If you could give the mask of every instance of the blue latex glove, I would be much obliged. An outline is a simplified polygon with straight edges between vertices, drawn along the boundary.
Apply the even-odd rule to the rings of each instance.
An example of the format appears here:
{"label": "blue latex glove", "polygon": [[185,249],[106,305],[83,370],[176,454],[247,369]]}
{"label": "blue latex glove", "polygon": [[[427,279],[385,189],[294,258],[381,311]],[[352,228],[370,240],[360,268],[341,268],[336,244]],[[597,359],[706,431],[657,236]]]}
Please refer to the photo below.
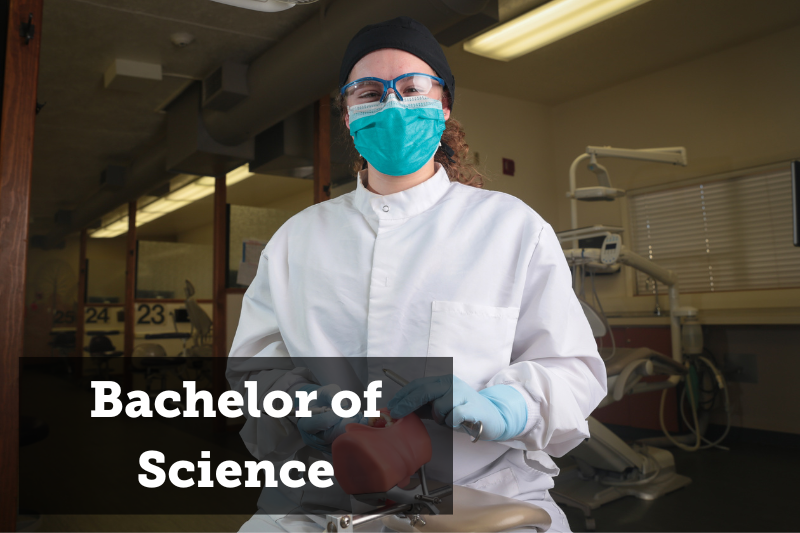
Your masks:
{"label": "blue latex glove", "polygon": [[388,404],[392,418],[401,418],[418,409],[431,401],[434,421],[457,429],[465,420],[474,423],[480,421],[483,425],[481,440],[507,440],[516,436],[524,430],[527,422],[527,405],[521,393],[509,385],[496,385],[478,392],[454,375],[446,375],[421,378],[414,380],[400,390]]}
{"label": "blue latex glove", "polygon": [[[327,453],[331,453],[331,445],[336,438],[345,432],[345,427],[352,423],[367,423],[367,419],[362,416],[344,419],[335,414],[334,410],[330,410],[307,417],[298,418],[297,426],[303,440],[308,446]],[[317,399],[309,402],[309,409],[324,407],[331,408],[333,396],[342,389],[337,385],[333,384],[313,389],[302,388],[299,390],[317,390]]]}

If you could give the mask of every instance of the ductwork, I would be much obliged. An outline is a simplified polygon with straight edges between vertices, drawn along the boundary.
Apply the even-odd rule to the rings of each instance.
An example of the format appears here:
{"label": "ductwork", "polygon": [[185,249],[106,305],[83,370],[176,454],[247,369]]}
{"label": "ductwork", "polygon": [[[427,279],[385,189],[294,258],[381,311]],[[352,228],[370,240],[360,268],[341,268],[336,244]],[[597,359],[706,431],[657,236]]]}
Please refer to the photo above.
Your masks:
{"label": "ductwork", "polygon": [[[202,117],[205,129],[217,143],[232,146],[239,145],[327,94],[336,87],[340,62],[347,44],[354,34],[363,26],[402,15],[411,16],[426,25],[436,34],[481,13],[488,4],[498,0],[406,0],[399,2],[384,0],[333,0],[322,6],[319,16],[313,17],[251,63],[248,72],[249,96],[227,113],[203,108]],[[165,143],[156,143],[136,160],[129,170],[124,188],[115,192],[101,192],[85,201],[72,214],[71,224],[55,228],[45,239],[46,246],[55,246],[68,234],[86,227],[117,207],[141,196],[162,184],[176,173],[167,172]]]}
{"label": "ductwork", "polygon": [[49,233],[44,240],[43,244],[44,248],[54,248],[59,246],[67,235],[75,231],[88,227],[110,211],[144,195],[171,179],[176,173],[166,171],[166,146],[162,137],[142,152],[127,171],[123,186],[116,191],[102,190],[81,203],[71,214],[69,225],[60,225]]}
{"label": "ductwork", "polygon": [[380,0],[338,0],[325,7],[322,16],[312,18],[251,63],[248,74],[249,97],[228,112],[220,112],[208,109],[203,112],[204,123],[211,136],[222,144],[236,145],[270,127],[328,93],[337,85],[339,66],[347,44],[354,34],[365,25],[403,15],[411,16],[424,24],[435,34],[468,17],[480,13],[489,0],[406,0],[399,2]]}

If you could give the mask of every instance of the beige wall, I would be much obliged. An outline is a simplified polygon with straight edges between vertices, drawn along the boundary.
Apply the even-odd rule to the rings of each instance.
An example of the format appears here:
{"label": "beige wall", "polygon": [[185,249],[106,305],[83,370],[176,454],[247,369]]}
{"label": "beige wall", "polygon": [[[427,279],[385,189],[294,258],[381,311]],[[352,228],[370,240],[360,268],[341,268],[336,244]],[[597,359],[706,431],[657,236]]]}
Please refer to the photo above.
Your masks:
{"label": "beige wall", "polygon": [[[298,212],[313,204],[313,191],[309,190],[285,197],[278,200],[259,205],[257,201],[253,204],[263,207]],[[206,224],[194,229],[177,234],[176,238],[176,242],[196,244],[213,244],[213,224]]]}
{"label": "beige wall", "polygon": [[[560,190],[556,198],[559,210],[558,229],[569,229],[569,203],[563,194],[568,188],[569,163],[589,145],[641,148],[663,146],[683,146],[687,148],[689,165],[685,167],[609,159],[605,161],[615,185],[628,190],[693,177],[710,175],[800,157],[798,122],[800,116],[800,69],[796,68],[800,55],[800,25],[764,38],[645,76],[553,108],[554,161]],[[601,222],[619,224],[622,220],[619,204],[593,205],[583,202],[579,210],[579,225]],[[593,177],[587,170],[579,173],[579,186],[593,185]]]}
{"label": "beige wall", "polygon": [[[462,122],[472,158],[479,154],[478,168],[488,178],[484,188],[505,192],[523,200],[554,226],[559,216],[553,198],[556,193],[556,184],[553,178],[550,110],[546,106],[507,97],[493,95],[459,87],[452,117]],[[502,175],[502,158],[512,159],[515,163],[515,176]]]}
{"label": "beige wall", "polygon": [[277,209],[295,212],[299,212],[313,204],[313,190],[305,191],[265,204],[262,207]]}
{"label": "beige wall", "polygon": [[[51,331],[60,328],[75,328],[78,321],[86,318],[77,316],[79,257],[79,236],[75,234],[67,237],[63,248],[47,250],[29,248],[27,269],[25,337],[24,356],[42,356],[59,355],[47,343],[52,340]],[[112,239],[87,239],[87,258],[89,262],[89,272],[87,292],[89,297],[101,298],[105,301],[115,298],[124,303],[125,273],[125,236]],[[87,324],[86,331],[95,329],[106,330],[122,329],[115,312],[120,309],[115,307],[107,311],[108,322],[97,321],[95,325]],[[111,340],[119,349],[122,345],[122,336],[116,336]],[[80,341],[82,346],[86,346],[90,340],[86,337]]]}
{"label": "beige wall", "polygon": [[184,232],[177,234],[176,238],[176,242],[191,244],[213,245],[213,224],[207,224],[200,227]]}
{"label": "beige wall", "polygon": [[[798,26],[761,39],[648,75],[552,108],[554,186],[556,190],[551,199],[557,209],[556,230],[569,229],[570,205],[564,194],[568,189],[568,170],[571,163],[589,144],[629,148],[683,146],[687,149],[689,165],[685,167],[611,159],[601,161],[608,169],[614,186],[629,190],[742,169],[800,157],[800,69],[796,68],[800,55],[800,30]],[[682,303],[700,308],[703,323],[800,323],[800,289],[684,295]],[[629,272],[597,280],[606,310],[614,312],[649,311],[654,305],[652,297],[634,297],[633,280]],[[579,227],[599,223],[624,226],[627,204],[624,199],[614,202],[578,203]],[[578,187],[595,185],[594,176],[586,170],[578,170]],[[659,322],[652,320],[627,320],[628,323]],[[668,307],[665,297],[661,307]]]}
{"label": "beige wall", "polygon": [[[557,209],[556,230],[569,229],[570,205],[564,194],[568,189],[569,164],[591,144],[630,148],[686,146],[689,165],[684,167],[608,159],[601,162],[608,168],[613,185],[627,190],[676,183],[691,178],[708,176],[800,157],[800,68],[800,26],[646,76],[551,108],[555,193],[551,198]],[[800,328],[784,326],[753,326],[748,324],[800,324],[800,289],[682,295],[681,303],[700,308],[700,319],[706,326],[707,345],[722,362],[726,353],[755,353],[759,372],[759,383],[732,383],[731,390],[733,425],[750,428],[800,433],[800,391],[791,381],[800,362],[797,357]],[[649,312],[655,307],[652,296],[635,296],[631,271],[598,279],[599,290],[606,312]],[[579,226],[595,224],[626,225],[627,202],[623,200],[610,203],[579,203]],[[611,321],[626,325],[666,323],[664,319],[625,318]],[[593,175],[584,170],[578,172],[578,187],[595,185]],[[661,308],[668,309],[668,302],[662,296]],[[713,421],[725,423],[720,412]]]}
{"label": "beige wall", "polygon": [[119,302],[124,302],[125,290],[126,249],[126,234],[118,237],[109,239],[87,239],[87,258],[89,262],[87,297],[108,299],[117,298]]}
{"label": "beige wall", "polygon": [[79,246],[79,237],[75,235],[67,238],[63,249],[45,250],[29,248],[27,262],[24,356],[48,356],[62,355],[52,351],[48,344],[52,339],[50,334],[53,329],[61,327],[67,328],[74,327],[76,322]]}

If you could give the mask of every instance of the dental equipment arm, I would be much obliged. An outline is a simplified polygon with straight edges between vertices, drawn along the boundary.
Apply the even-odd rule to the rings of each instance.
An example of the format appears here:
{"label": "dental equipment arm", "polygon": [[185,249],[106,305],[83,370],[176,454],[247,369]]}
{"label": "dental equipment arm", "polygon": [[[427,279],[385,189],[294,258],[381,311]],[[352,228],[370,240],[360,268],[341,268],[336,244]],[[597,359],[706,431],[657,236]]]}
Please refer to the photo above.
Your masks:
{"label": "dental equipment arm", "polygon": [[676,164],[683,166],[688,164],[685,147],[673,147],[638,149],[624,149],[608,147],[588,146],[585,153],[599,157],[611,157],[644,161],[667,163]]}
{"label": "dental equipment arm", "polygon": [[[627,265],[648,275],[655,280],[668,286],[669,290],[670,314],[670,326],[672,349],[672,359],[681,364],[683,360],[682,353],[679,302],[678,275],[673,271],[662,267],[636,253],[622,245],[618,262]],[[583,264],[593,262],[600,262],[601,249],[586,249],[575,248],[563,251],[567,261],[573,264]]]}

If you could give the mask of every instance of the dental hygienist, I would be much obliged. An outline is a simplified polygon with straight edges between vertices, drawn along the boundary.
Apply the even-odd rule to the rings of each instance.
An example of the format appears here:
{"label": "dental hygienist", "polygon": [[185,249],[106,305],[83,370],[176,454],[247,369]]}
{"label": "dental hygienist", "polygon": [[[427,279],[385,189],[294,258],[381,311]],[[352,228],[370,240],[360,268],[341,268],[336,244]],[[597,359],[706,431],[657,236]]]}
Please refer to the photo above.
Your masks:
{"label": "dental hygienist", "polygon": [[[571,275],[552,227],[525,203],[512,196],[482,189],[481,176],[467,163],[463,129],[450,115],[455,101],[455,83],[443,51],[427,28],[410,18],[402,17],[363,28],[349,43],[340,70],[341,108],[361,162],[356,191],[305,209],[277,231],[261,255],[257,276],[244,296],[240,321],[230,354],[231,358],[248,358],[246,364],[229,367],[228,378],[233,388],[240,391],[244,380],[257,380],[262,386],[289,391],[315,388],[313,377],[303,368],[262,368],[259,357],[301,357],[306,356],[453,357],[454,376],[418,378],[402,389],[391,401],[392,416],[401,417],[432,401],[436,420],[455,429],[464,421],[482,421],[484,434],[476,445],[460,431],[454,437],[454,480],[461,485],[535,503],[552,515],[551,531],[569,531],[567,520],[548,494],[558,470],[549,455],[562,456],[589,436],[586,419],[606,394],[606,374],[588,323],[571,288]],[[259,459],[286,459],[306,444],[322,450],[357,419],[343,420],[328,412],[293,423],[287,420],[249,419],[241,434],[248,448]],[[318,531],[322,528],[312,517],[255,515],[242,530],[264,529]],[[454,401],[448,406],[436,401],[450,394]]]}

